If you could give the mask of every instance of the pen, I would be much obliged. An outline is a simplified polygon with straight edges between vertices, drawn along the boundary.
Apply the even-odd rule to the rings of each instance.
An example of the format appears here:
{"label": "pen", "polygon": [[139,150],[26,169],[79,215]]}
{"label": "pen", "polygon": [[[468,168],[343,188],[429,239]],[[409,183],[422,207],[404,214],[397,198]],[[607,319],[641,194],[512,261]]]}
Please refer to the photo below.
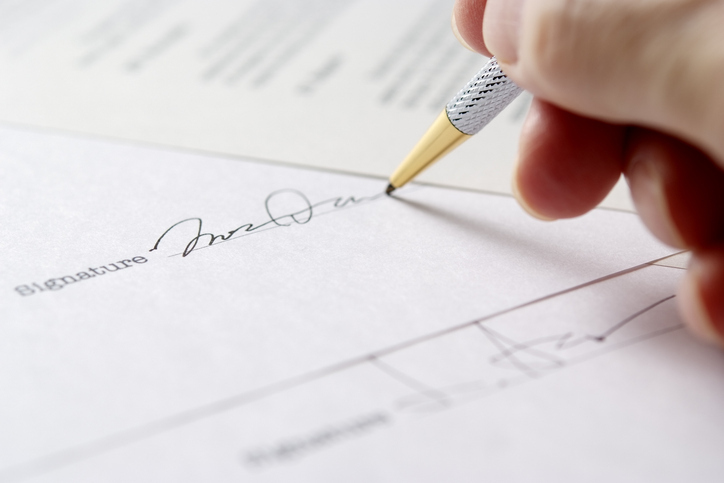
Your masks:
{"label": "pen", "polygon": [[506,77],[494,56],[448,104],[422,138],[394,172],[390,178],[386,193],[391,194],[394,190],[403,186],[430,165],[451,151],[473,135],[479,132],[523,91]]}

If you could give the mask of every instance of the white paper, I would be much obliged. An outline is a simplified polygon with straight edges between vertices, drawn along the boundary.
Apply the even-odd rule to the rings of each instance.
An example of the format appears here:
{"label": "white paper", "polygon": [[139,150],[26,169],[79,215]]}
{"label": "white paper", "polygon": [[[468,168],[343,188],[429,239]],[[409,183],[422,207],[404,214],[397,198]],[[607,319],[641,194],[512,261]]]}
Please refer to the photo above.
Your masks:
{"label": "white paper", "polygon": [[[653,240],[633,214],[600,209],[574,221],[543,223],[526,216],[511,197],[420,186],[405,187],[395,199],[380,194],[386,185],[382,180],[274,165],[249,158],[220,157],[20,130],[0,129],[0,220],[4,230],[0,276],[0,401],[0,481],[104,482],[347,481],[615,480],[716,481],[723,471],[722,353],[695,342],[681,326],[672,297],[682,272],[677,263],[655,262],[675,253]],[[198,238],[198,219],[203,220],[203,233],[236,237],[209,245],[209,235]]]}
{"label": "white paper", "polygon": [[[17,124],[39,126],[228,154],[246,156],[387,178],[412,148],[452,96],[484,65],[486,59],[461,47],[449,29],[453,0],[105,0],[35,0],[0,3],[0,120]],[[421,176],[420,181],[470,189],[508,193],[518,136],[530,99],[526,93],[478,135]],[[633,209],[624,184],[620,184],[603,205],[623,209]]]}

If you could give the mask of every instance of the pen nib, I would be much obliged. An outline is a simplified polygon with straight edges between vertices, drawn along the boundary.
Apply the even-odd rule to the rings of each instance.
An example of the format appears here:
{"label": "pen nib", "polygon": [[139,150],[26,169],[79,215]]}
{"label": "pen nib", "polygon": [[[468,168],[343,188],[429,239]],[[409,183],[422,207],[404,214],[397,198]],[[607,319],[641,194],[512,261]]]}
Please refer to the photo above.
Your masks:
{"label": "pen nib", "polygon": [[391,184],[390,183],[386,189],[386,194],[389,195],[390,195],[397,189]]}

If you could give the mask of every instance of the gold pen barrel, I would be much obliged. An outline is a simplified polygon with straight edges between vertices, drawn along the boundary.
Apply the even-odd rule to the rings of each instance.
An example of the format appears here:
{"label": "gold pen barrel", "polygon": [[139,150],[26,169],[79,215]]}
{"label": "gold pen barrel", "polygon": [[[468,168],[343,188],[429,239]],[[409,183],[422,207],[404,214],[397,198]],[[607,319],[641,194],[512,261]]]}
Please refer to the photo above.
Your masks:
{"label": "gold pen barrel", "polygon": [[401,187],[434,162],[461,144],[471,136],[461,132],[450,122],[446,110],[443,110],[433,124],[392,175],[390,179],[390,185],[395,188]]}
{"label": "gold pen barrel", "polygon": [[422,139],[393,174],[386,191],[389,195],[397,188],[401,187],[432,163],[481,130],[523,91],[506,77],[494,56],[489,61],[448,104],[444,110]]}

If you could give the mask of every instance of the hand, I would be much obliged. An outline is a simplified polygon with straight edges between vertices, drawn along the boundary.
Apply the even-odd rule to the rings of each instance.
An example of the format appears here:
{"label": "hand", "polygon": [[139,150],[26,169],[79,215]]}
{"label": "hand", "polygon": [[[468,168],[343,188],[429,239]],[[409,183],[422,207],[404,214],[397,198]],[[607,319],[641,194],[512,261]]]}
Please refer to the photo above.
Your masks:
{"label": "hand", "polygon": [[659,239],[675,247],[692,250],[692,260],[677,297],[681,315],[697,335],[724,347],[724,27],[724,0],[456,0],[452,27],[464,45],[486,55],[495,55],[504,71],[513,81],[536,96],[523,129],[513,187],[520,204],[533,215],[546,220],[578,216],[597,206],[624,172],[637,209],[645,224]]}

